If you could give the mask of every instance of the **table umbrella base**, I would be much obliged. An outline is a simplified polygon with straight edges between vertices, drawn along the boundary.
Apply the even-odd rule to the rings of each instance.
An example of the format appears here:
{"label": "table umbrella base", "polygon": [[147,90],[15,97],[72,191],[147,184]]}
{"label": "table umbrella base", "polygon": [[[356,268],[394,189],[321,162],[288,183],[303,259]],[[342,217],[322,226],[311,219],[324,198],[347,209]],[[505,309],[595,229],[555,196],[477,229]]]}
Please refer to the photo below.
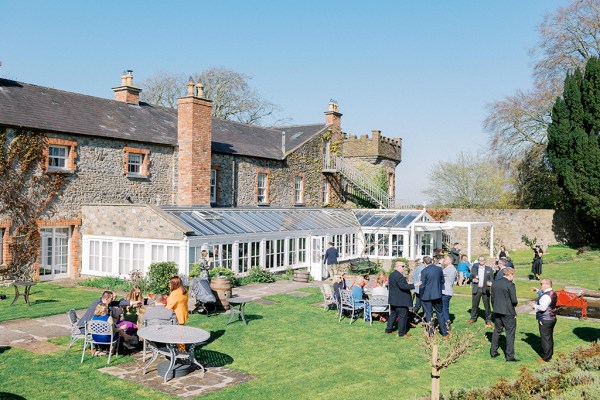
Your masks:
{"label": "table umbrella base", "polygon": [[[187,364],[176,363],[172,370],[168,374],[167,379],[170,379],[179,377],[183,377],[197,369],[195,365]],[[157,365],[157,371],[159,376],[164,377],[170,364],[170,361],[163,361]]]}

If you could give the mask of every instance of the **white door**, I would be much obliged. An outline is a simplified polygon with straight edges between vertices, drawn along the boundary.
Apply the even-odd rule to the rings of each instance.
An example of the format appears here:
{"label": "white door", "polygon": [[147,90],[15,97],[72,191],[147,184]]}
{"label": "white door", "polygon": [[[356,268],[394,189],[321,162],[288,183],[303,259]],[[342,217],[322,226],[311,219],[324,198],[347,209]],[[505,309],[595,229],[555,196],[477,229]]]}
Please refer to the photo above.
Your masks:
{"label": "white door", "polygon": [[42,228],[40,231],[41,244],[40,267],[40,280],[50,280],[60,278],[68,278],[69,252],[69,244],[70,228]]}
{"label": "white door", "polygon": [[321,236],[311,236],[311,255],[310,272],[314,279],[319,281],[325,279],[327,274],[324,270],[323,261],[325,237]]}

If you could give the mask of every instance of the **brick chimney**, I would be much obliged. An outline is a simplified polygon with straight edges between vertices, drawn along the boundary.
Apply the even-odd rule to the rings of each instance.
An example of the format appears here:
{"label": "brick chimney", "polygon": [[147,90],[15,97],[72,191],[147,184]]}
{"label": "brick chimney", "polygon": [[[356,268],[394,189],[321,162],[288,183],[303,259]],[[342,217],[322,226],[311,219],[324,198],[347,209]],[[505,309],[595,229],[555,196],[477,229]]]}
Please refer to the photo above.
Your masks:
{"label": "brick chimney", "polygon": [[178,99],[178,182],[177,205],[201,205],[210,206],[210,183],[211,161],[212,127],[212,101],[203,98],[203,86],[199,84],[195,85],[190,76],[187,86],[187,95]]}
{"label": "brick chimney", "polygon": [[137,87],[133,86],[133,75],[132,70],[127,70],[122,73],[121,79],[121,85],[111,89],[114,91],[116,101],[125,102],[125,103],[139,105],[139,100],[142,89]]}
{"label": "brick chimney", "polygon": [[334,130],[341,132],[341,119],[342,115],[339,111],[338,103],[334,100],[330,100],[328,107],[328,111],[325,112],[326,118],[326,124],[331,125]]}

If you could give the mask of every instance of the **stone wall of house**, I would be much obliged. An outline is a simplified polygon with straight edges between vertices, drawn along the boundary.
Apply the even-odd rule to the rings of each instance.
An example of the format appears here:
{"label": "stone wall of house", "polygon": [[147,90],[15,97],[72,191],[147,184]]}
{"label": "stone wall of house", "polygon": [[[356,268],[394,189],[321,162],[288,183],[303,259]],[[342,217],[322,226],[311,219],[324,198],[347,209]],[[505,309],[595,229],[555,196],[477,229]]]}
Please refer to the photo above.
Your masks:
{"label": "stone wall of house", "polygon": [[[505,245],[509,251],[528,248],[521,239],[524,234],[531,239],[536,238],[538,244],[545,246],[565,242],[560,233],[568,223],[568,218],[561,217],[561,214],[549,209],[459,209],[451,208],[449,220],[453,221],[490,222],[494,224],[494,241],[496,250],[501,245]],[[489,228],[472,228],[472,237],[473,254],[489,254]],[[457,228],[452,231],[453,240],[463,243],[463,249],[466,249],[467,235],[467,228]]]}
{"label": "stone wall of house", "polygon": [[136,238],[163,239],[166,240],[181,240],[185,236],[179,223],[170,219],[170,217],[154,206],[137,205],[105,204],[103,205],[84,205],[82,208],[82,220],[81,233],[85,235],[118,236]]}
{"label": "stone wall of house", "polygon": [[212,169],[217,171],[217,185],[216,202],[214,205],[230,207],[234,207],[234,195],[236,191],[234,176],[235,161],[233,155],[213,153],[212,156]]}
{"label": "stone wall of house", "polygon": [[[85,204],[104,203],[164,204],[173,202],[174,187],[173,174],[175,160],[172,147],[99,138],[52,134],[48,136],[77,141],[76,171],[68,176],[64,186],[49,209],[48,218],[59,219],[65,219],[81,217],[81,206]],[[124,150],[125,146],[149,150],[149,176],[141,178],[128,177],[124,172]]]}

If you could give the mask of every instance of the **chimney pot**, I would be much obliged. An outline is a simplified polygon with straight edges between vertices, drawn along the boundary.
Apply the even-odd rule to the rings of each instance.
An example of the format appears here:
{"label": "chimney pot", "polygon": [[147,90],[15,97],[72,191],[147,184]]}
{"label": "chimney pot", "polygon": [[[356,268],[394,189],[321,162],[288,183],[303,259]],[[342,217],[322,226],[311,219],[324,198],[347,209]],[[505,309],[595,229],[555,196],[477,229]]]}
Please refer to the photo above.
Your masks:
{"label": "chimney pot", "polygon": [[187,95],[190,96],[194,96],[194,91],[195,91],[194,87],[195,85],[191,76],[190,77],[187,84]]}
{"label": "chimney pot", "polygon": [[199,83],[195,85],[196,89],[196,96],[200,98],[204,98],[204,90],[203,92],[204,86],[200,83]]}

